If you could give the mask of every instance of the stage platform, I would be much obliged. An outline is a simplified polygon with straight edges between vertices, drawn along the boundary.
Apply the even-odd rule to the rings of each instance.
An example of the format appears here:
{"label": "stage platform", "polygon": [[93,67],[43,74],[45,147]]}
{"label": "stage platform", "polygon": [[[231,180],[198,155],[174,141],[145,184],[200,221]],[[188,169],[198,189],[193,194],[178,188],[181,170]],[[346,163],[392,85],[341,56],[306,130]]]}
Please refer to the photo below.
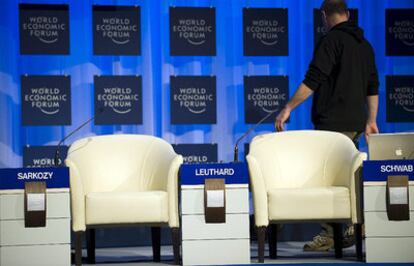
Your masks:
{"label": "stage platform", "polygon": [[[152,262],[152,249],[149,245],[144,247],[133,247],[111,248],[96,248],[96,264],[87,264],[84,257],[83,265],[97,265],[114,266],[118,265],[133,266],[146,266],[169,265],[173,265],[173,261],[172,246],[162,246],[161,253],[161,262],[158,263]],[[271,260],[265,257],[265,265],[292,264],[310,264],[320,263],[325,265],[332,264],[352,264],[357,265],[361,262],[356,261],[355,251],[355,247],[347,248],[343,250],[344,256],[342,259],[335,259],[333,250],[326,252],[304,252],[302,248],[305,242],[280,242],[278,245],[278,252],[279,258],[275,260]],[[251,264],[259,265],[257,262],[257,247],[256,243],[253,243],[251,250],[252,257]],[[86,257],[86,248],[83,251],[83,256]],[[267,249],[265,254],[268,254]]]}

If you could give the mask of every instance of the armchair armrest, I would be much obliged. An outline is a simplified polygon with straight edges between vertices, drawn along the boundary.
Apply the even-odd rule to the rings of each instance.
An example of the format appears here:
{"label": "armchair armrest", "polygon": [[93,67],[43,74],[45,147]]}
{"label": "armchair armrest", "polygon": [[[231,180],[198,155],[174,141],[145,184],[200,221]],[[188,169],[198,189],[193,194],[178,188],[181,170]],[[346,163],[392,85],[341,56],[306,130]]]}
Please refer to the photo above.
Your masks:
{"label": "armchair armrest", "polygon": [[72,228],[74,232],[82,231],[86,231],[85,207],[85,197],[83,185],[82,181],[77,168],[70,160],[66,159],[65,162],[66,166],[68,166],[70,171],[70,194],[71,198]]}
{"label": "armchair armrest", "polygon": [[183,162],[183,157],[180,155],[176,155],[172,161],[170,167],[168,174],[168,181],[167,186],[169,210],[169,225],[171,228],[175,228],[179,227],[179,223],[178,202],[178,175],[180,166]]}
{"label": "armchair armrest", "polygon": [[349,177],[350,182],[351,206],[351,216],[353,224],[362,223],[362,213],[361,202],[362,198],[361,195],[362,189],[361,185],[362,183],[361,169],[363,161],[367,159],[367,154],[362,152],[358,152],[354,157],[352,163],[350,174],[350,179]]}
{"label": "armchair armrest", "polygon": [[245,158],[247,159],[249,171],[251,188],[252,188],[255,220],[255,225],[258,227],[262,226],[266,226],[269,224],[268,207],[267,193],[261,169],[256,159],[253,156],[249,155]]}

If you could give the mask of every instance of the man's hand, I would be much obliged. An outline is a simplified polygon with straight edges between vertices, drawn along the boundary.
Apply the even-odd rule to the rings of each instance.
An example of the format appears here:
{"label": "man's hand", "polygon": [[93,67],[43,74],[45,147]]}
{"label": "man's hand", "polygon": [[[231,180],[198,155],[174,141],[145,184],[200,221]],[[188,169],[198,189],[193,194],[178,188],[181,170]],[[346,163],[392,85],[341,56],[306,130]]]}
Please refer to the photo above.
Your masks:
{"label": "man's hand", "polygon": [[368,143],[368,137],[370,134],[374,134],[379,133],[379,128],[378,130],[377,123],[375,122],[367,122],[365,130],[365,138],[367,145]]}
{"label": "man's hand", "polygon": [[275,123],[275,129],[278,131],[285,131],[284,124],[289,117],[291,112],[291,110],[290,108],[286,106],[287,107],[283,108],[276,118]]}
{"label": "man's hand", "polygon": [[368,136],[371,134],[379,133],[379,132],[376,121],[377,114],[378,108],[378,95],[367,96],[368,113],[365,131],[365,138],[367,145],[368,143]]}
{"label": "man's hand", "polygon": [[278,131],[284,131],[284,123],[286,122],[290,115],[291,111],[308,98],[313,92],[308,86],[303,83],[301,83],[301,84],[294,94],[293,96],[283,109],[280,112],[275,121],[275,129]]}

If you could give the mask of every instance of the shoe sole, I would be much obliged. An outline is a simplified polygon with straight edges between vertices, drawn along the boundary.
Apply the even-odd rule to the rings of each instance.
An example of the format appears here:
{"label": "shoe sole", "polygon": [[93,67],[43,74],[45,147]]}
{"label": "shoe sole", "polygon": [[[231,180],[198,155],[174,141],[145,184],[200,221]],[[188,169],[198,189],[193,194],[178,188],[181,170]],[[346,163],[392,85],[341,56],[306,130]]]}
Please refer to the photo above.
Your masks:
{"label": "shoe sole", "polygon": [[309,252],[316,251],[330,251],[328,250],[332,247],[327,246],[323,246],[322,247],[314,248],[310,247],[306,247],[302,250]]}

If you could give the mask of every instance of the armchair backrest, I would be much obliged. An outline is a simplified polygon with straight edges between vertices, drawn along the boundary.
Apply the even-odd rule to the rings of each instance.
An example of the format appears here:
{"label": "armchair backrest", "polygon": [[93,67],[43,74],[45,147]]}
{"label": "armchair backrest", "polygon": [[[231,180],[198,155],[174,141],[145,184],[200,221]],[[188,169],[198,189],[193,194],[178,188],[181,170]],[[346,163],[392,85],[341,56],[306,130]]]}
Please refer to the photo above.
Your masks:
{"label": "armchair backrest", "polygon": [[94,192],[127,191],[166,190],[169,166],[176,155],[171,145],[165,141],[156,137],[145,135],[107,135],[84,138],[74,142],[70,147],[66,161],[76,168],[83,182],[84,193]]}
{"label": "armchair backrest", "polygon": [[301,131],[290,131],[266,134],[255,137],[250,144],[249,154],[247,160],[256,160],[260,168],[267,190],[274,188],[319,187],[328,186],[349,186],[349,166],[358,152],[353,143],[349,138],[340,133],[326,131],[308,130]]}

